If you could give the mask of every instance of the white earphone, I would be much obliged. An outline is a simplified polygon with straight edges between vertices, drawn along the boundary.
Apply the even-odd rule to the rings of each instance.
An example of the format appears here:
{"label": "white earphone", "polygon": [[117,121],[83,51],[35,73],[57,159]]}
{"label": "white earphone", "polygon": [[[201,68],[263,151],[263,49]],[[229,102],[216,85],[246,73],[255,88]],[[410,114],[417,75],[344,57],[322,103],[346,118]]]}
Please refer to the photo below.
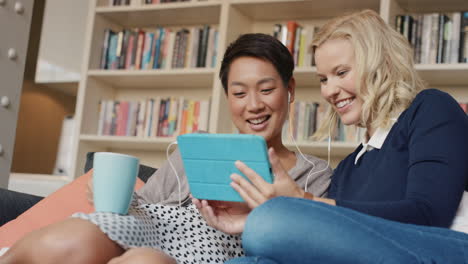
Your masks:
{"label": "white earphone", "polygon": [[289,91],[288,92],[288,103],[291,103],[291,95]]}

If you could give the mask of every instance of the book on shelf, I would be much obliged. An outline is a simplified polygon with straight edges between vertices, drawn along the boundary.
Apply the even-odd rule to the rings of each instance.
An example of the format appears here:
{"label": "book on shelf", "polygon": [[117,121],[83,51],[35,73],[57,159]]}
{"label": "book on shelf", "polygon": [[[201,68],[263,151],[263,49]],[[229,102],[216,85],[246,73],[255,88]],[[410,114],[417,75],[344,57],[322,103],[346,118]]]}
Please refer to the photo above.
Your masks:
{"label": "book on shelf", "polygon": [[166,3],[183,2],[188,2],[193,0],[144,0],[145,2],[145,4],[159,4]]}
{"label": "book on shelf", "polygon": [[73,142],[75,137],[75,133],[76,121],[73,116],[66,116],[63,121],[60,136],[57,154],[53,172],[54,175],[59,175],[66,176],[72,174],[73,160],[73,154],[72,156],[73,148]]}
{"label": "book on shelf", "polygon": [[129,0],[109,0],[109,5],[112,6],[130,5],[131,3],[131,1]]}
{"label": "book on shelf", "polygon": [[463,12],[461,15],[461,21],[460,32],[461,30],[460,37],[460,47],[459,52],[460,50],[459,59],[460,57],[460,62],[468,63],[468,10],[467,12]]}
{"label": "book on shelf", "polygon": [[286,43],[283,43],[288,49],[293,56],[294,54],[294,47],[296,36],[296,30],[299,25],[296,21],[288,21],[286,24],[286,32],[287,30],[286,37]]}
{"label": "book on shelf", "polygon": [[[286,121],[283,127],[283,141],[290,142],[292,136],[296,142],[308,142],[313,141],[312,137],[317,130],[323,120],[326,109],[325,105],[314,102],[299,101],[295,100],[291,107],[292,110],[289,117],[290,120]],[[353,126],[345,126],[339,121],[335,134],[331,135],[333,141],[348,142],[360,142],[364,131]]]}
{"label": "book on shelf", "polygon": [[408,14],[401,15],[397,15],[395,19],[395,29],[405,37],[413,47],[415,63],[427,64],[444,63],[467,63],[466,57],[468,52],[466,51],[468,44],[464,37],[464,32],[468,31],[468,12],[451,12],[449,13]]}
{"label": "book on shelf", "polygon": [[[310,142],[313,141],[312,137],[322,122],[326,110],[325,106],[316,102],[297,101],[297,100],[292,103],[291,108],[292,109],[288,120],[284,124],[282,129],[283,141],[287,142],[291,142],[291,137],[294,137],[294,140],[300,143]],[[334,134],[331,135],[331,140],[339,142],[361,142],[365,134],[365,129],[354,126],[346,126],[339,120]],[[461,108],[468,116],[468,103],[463,102],[458,102]]]}
{"label": "book on shelf", "polygon": [[272,35],[285,45],[291,53],[294,59],[295,66],[303,67],[306,66],[313,66],[313,56],[312,51],[310,48],[310,43],[312,42],[314,34],[318,29],[318,27],[310,27],[306,28],[301,26],[295,21],[287,21],[287,24],[273,24],[273,30]]}
{"label": "book on shelf", "polygon": [[154,29],[125,29],[119,32],[115,32],[109,29],[105,30],[101,56],[100,69],[161,69],[178,68],[201,67],[215,67],[216,63],[218,40],[218,29],[214,26],[206,25],[201,27],[181,28],[176,28],[158,27]]}
{"label": "book on shelf", "polygon": [[187,99],[183,97],[178,98],[172,97],[163,98],[159,97],[134,101],[112,100],[100,100],[98,118],[97,135],[108,136],[135,136],[140,138],[171,137],[181,134],[194,132],[200,130],[208,132],[210,105],[209,100],[199,100]]}

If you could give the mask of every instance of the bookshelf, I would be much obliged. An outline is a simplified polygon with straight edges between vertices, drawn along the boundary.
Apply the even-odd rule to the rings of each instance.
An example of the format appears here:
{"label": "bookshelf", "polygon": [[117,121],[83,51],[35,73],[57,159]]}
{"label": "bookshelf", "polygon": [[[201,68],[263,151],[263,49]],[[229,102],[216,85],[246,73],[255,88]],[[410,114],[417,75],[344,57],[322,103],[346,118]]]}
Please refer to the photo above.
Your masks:
{"label": "bookshelf", "polygon": [[[379,12],[387,23],[393,24],[397,15],[409,13],[468,11],[468,3],[464,0],[448,0],[443,2],[434,0],[368,0],[356,1],[340,0],[318,1],[294,0],[213,0],[150,4],[139,4],[139,1],[131,1],[131,5],[109,6],[109,0],[93,0],[90,7],[82,71],[85,73],[80,82],[77,99],[77,112],[79,136],[75,145],[76,175],[80,175],[84,163],[85,155],[88,151],[113,151],[136,155],[146,164],[159,167],[165,159],[165,149],[175,138],[140,138],[129,136],[97,136],[99,101],[103,99],[112,100],[136,100],[153,97],[182,96],[197,100],[210,99],[210,108],[209,133],[232,133],[234,129],[230,121],[223,90],[217,76],[223,51],[239,34],[258,32],[272,34],[274,25],[292,20],[296,21],[305,28],[319,27],[333,16],[363,9],[372,9]],[[205,25],[213,25],[218,29],[217,60],[216,67],[136,70],[108,70],[100,69],[100,61],[105,29],[109,28],[116,31],[130,28],[171,27],[198,27]],[[420,64],[415,67],[430,87],[435,87],[449,92],[459,101],[468,102],[468,63],[456,63],[454,64]],[[295,69],[296,87],[296,98],[305,98],[309,101],[322,102],[315,66],[302,66]],[[332,166],[336,164],[356,147],[358,143],[348,142],[332,142]],[[297,142],[303,152],[319,156],[326,159],[328,146],[326,142]],[[289,148],[294,149],[294,144],[286,143]]]}

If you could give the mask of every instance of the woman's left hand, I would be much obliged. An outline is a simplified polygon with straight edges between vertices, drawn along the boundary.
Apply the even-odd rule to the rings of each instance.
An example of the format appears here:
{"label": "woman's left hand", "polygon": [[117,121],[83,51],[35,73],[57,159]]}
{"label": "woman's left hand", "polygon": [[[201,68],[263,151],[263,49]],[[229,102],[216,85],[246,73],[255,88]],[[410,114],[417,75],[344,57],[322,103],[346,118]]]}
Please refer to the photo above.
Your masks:
{"label": "woman's left hand", "polygon": [[228,234],[239,234],[243,232],[244,227],[248,213],[252,210],[244,203],[236,202],[210,201],[200,200],[192,197],[192,202],[196,207],[204,218],[208,225],[221,231]]}
{"label": "woman's left hand", "polygon": [[235,166],[252,182],[250,182],[240,175],[236,174],[231,175],[232,180],[231,185],[240,195],[252,209],[260,205],[269,199],[280,196],[285,196],[302,198],[304,196],[304,192],[288,174],[281,164],[279,159],[272,147],[268,151],[269,158],[274,176],[274,182],[271,184],[267,182],[253,170],[241,161],[236,161]]}

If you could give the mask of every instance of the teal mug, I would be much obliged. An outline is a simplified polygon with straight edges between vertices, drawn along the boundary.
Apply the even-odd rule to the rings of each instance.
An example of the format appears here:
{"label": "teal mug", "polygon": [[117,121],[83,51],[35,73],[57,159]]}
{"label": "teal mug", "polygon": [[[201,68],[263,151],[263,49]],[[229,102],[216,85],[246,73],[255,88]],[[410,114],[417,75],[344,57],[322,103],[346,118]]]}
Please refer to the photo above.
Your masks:
{"label": "teal mug", "polygon": [[127,214],[132,197],[135,184],[139,168],[139,159],[129,155],[107,152],[98,152],[94,154],[93,167],[93,187],[94,205],[97,212],[110,212],[123,215]]}

